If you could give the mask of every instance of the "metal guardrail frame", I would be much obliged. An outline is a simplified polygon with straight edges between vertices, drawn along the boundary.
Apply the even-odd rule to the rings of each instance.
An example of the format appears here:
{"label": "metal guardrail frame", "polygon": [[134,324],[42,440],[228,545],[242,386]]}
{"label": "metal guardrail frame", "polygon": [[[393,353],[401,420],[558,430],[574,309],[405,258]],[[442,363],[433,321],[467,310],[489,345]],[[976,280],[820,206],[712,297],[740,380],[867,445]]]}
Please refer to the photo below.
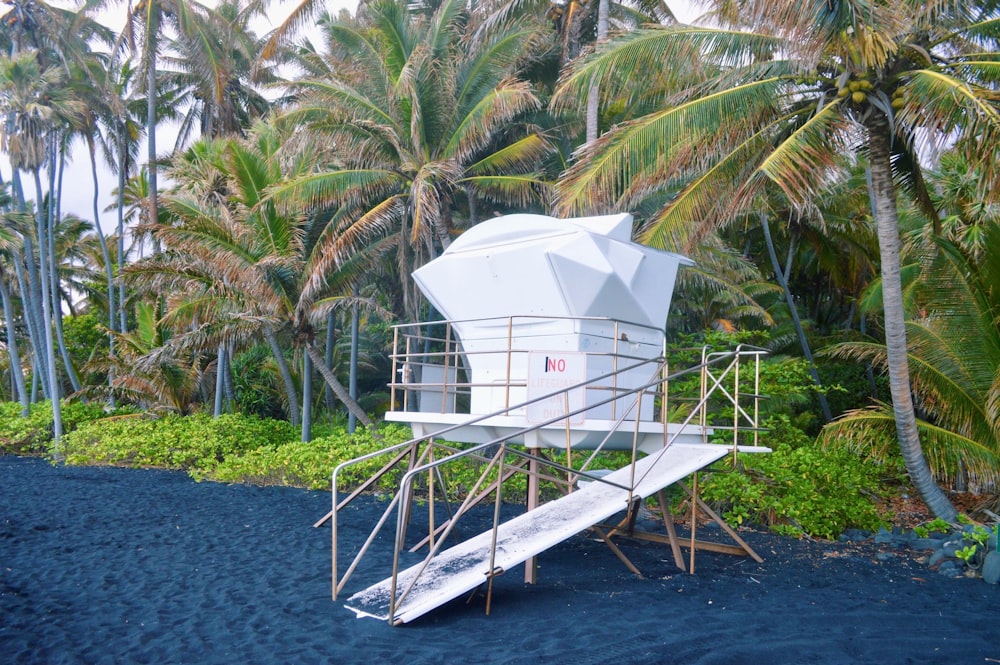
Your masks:
{"label": "metal guardrail frame", "polygon": [[[424,567],[429,563],[465,512],[495,491],[496,500],[493,529],[495,539],[503,484],[515,473],[528,473],[522,466],[505,475],[506,457],[511,453],[529,464],[539,464],[567,474],[568,490],[580,476],[598,482],[608,482],[586,471],[607,440],[601,443],[578,469],[511,447],[509,439],[565,420],[566,424],[572,416],[603,404],[633,399],[617,418],[611,433],[623,426],[631,411],[640,407],[640,397],[652,389],[661,399],[661,416],[666,419],[669,381],[698,372],[701,378],[701,396],[680,425],[690,424],[696,417],[703,428],[729,429],[708,422],[709,401],[719,394],[734,407],[732,453],[739,451],[739,433],[744,430],[753,432],[752,446],[758,446],[759,401],[760,361],[766,350],[742,344],[733,351],[715,352],[703,347],[699,365],[670,374],[665,357],[635,363],[623,368],[615,364],[614,371],[576,385],[484,415],[471,416],[468,420],[340,464],[331,474],[332,508],[328,515],[332,524],[332,597],[336,598],[390,518],[393,511],[397,511],[392,574],[394,579],[399,573],[399,556],[405,544],[407,527],[412,508],[416,480],[423,474],[428,474],[428,505],[432,515],[434,508],[434,473],[441,482],[440,467],[461,459],[473,458],[488,462],[474,488],[446,523],[436,527],[431,516],[428,536],[421,542],[430,544]],[[611,397],[485,443],[461,449],[439,443],[450,431],[519,409],[561,393],[586,387],[588,383],[604,380],[644,365],[653,365],[655,369],[649,382],[621,394],[613,389]],[[407,467],[398,489],[342,577],[338,576],[338,512],[385,474],[405,462]],[[395,453],[394,457],[359,488],[338,502],[338,479],[344,470],[361,463]],[[753,359],[754,388],[752,394],[740,390],[740,361],[748,357]],[[411,337],[404,334],[407,354],[393,353],[393,404],[396,396],[396,380],[410,355]],[[452,329],[451,322],[441,321],[432,325],[446,324],[446,336],[436,340],[446,344],[443,358],[454,357],[457,368],[461,353],[458,340],[454,340],[455,351],[448,352]],[[497,479],[479,492],[492,468],[498,468]],[[392,587],[393,606],[397,606],[407,592],[397,599],[395,578]],[[400,329],[414,326],[397,326],[393,349],[399,349]],[[448,457],[435,458],[434,449],[449,451]],[[633,467],[638,452],[634,436],[632,450]],[[741,405],[741,400],[752,401],[750,409]],[[734,383],[730,390],[724,382],[731,377]],[[641,480],[632,476],[631,488]],[[673,442],[671,438],[665,440],[665,448]],[[639,418],[634,419],[637,434]],[[422,351],[413,355],[428,356]],[[404,392],[403,405],[408,403]]]}
{"label": "metal guardrail frame", "polygon": [[[410,393],[423,388],[441,389],[442,407],[446,407],[448,390],[467,391],[477,387],[495,388],[496,384],[475,383],[470,381],[450,383],[448,370],[452,367],[469,371],[462,359],[471,355],[502,355],[506,356],[504,384],[505,390],[504,409],[509,411],[522,406],[511,406],[510,389],[526,387],[526,382],[511,379],[512,361],[516,355],[533,353],[532,349],[517,349],[514,333],[516,325],[533,321],[546,322],[552,321],[608,323],[612,325],[612,339],[615,343],[616,351],[602,353],[588,352],[587,356],[611,358],[612,370],[606,375],[613,380],[610,386],[591,386],[590,389],[618,393],[619,362],[623,361],[643,364],[658,360],[618,352],[617,347],[623,336],[622,327],[639,328],[662,336],[662,330],[647,325],[603,317],[557,317],[525,315],[507,317],[476,319],[462,322],[443,320],[394,326],[392,362],[392,381],[390,385],[390,405],[400,404],[397,392],[402,392],[401,411],[410,410]],[[461,341],[454,335],[455,323],[480,323],[496,321],[496,328],[506,328],[506,345],[495,350],[471,352],[461,348]],[[444,367],[444,381],[412,383],[407,380],[416,368],[435,365]],[[444,338],[422,332],[424,328],[445,325]],[[413,345],[444,344],[444,351],[429,351],[425,349],[414,349]],[[613,400],[611,418],[616,418],[617,404]],[[438,364],[429,361],[442,358],[444,363]],[[442,408],[442,413],[450,412]]]}

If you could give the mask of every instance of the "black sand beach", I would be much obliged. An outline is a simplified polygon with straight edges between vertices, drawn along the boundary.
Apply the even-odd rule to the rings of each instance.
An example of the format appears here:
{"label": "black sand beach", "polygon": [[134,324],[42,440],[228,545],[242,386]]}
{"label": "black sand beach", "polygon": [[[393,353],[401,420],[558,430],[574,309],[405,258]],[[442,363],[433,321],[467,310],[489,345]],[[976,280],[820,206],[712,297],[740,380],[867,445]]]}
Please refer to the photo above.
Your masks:
{"label": "black sand beach", "polygon": [[[696,576],[679,573],[664,546],[628,544],[625,551],[646,575],[644,580],[631,575],[604,545],[582,535],[541,556],[538,585],[523,586],[520,569],[498,578],[491,617],[484,616],[484,598],[456,602],[401,628],[354,616],[329,594],[330,529],[310,526],[329,509],[329,493],[196,483],[180,472],[54,467],[43,460],[0,456],[0,663],[366,663],[573,663],[687,663],[1000,663],[1000,589],[975,579],[949,579],[914,560],[912,552],[881,552],[875,544],[811,543],[751,532],[743,534],[766,561],[699,552]],[[348,524],[368,524],[379,514],[375,498],[364,498]],[[377,571],[369,566],[348,583],[351,592],[382,577],[387,570],[384,557]]]}

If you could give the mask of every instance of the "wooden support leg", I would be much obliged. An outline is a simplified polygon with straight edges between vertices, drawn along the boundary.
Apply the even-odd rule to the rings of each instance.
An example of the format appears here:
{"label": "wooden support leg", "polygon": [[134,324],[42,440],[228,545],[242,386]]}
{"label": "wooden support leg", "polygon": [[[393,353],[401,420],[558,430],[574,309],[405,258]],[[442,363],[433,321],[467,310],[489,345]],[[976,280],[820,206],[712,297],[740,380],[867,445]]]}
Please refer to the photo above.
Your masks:
{"label": "wooden support leg", "polygon": [[657,498],[663,517],[664,525],[668,535],[675,564],[682,571],[686,570],[683,558],[678,540],[675,526],[664,491],[660,490],[657,494]]}
{"label": "wooden support leg", "polygon": [[[731,526],[708,505],[682,483],[678,483],[692,498],[693,504],[699,507],[704,511],[750,556],[758,563],[762,563],[763,559],[745,542]],[[695,493],[697,490],[697,485],[695,485]]]}
{"label": "wooden support leg", "polygon": [[690,551],[689,574],[695,574],[696,535],[697,521],[697,503],[693,497],[696,496],[698,489],[698,472],[693,473],[693,490],[694,494],[689,493],[692,497],[690,504],[691,511],[690,516]]}
{"label": "wooden support leg", "polygon": [[[538,506],[539,498],[539,471],[538,462],[536,458],[540,452],[538,448],[531,448],[528,452],[532,456],[529,460],[528,467],[527,490],[527,495],[526,499],[528,512],[534,509]],[[525,561],[524,574],[524,582],[527,584],[536,584],[537,561],[536,557],[532,557]]]}
{"label": "wooden support leg", "polygon": [[487,574],[488,578],[486,596],[486,604],[485,613],[488,617],[491,611],[491,607],[493,584],[494,579],[505,572],[503,568],[497,566],[494,570]]}
{"label": "wooden support leg", "polygon": [[631,572],[640,578],[644,578],[639,570],[624,554],[612,540],[610,535],[606,534],[599,526],[591,527],[602,540],[623,563]]}

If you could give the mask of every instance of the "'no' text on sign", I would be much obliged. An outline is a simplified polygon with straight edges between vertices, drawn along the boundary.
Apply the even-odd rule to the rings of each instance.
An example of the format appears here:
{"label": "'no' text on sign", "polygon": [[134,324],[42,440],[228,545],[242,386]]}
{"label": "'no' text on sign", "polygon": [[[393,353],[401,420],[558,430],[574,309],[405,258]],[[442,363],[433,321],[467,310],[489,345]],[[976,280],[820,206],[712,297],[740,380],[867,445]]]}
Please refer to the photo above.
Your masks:
{"label": "'no' text on sign", "polygon": [[[529,422],[538,423],[546,422],[583,408],[585,403],[585,388],[566,389],[582,383],[586,380],[587,355],[583,353],[548,352],[531,352],[529,356],[528,387],[527,394],[528,400],[534,400],[526,408],[526,418]],[[585,422],[585,413],[581,412],[570,417],[570,424],[577,425]]]}

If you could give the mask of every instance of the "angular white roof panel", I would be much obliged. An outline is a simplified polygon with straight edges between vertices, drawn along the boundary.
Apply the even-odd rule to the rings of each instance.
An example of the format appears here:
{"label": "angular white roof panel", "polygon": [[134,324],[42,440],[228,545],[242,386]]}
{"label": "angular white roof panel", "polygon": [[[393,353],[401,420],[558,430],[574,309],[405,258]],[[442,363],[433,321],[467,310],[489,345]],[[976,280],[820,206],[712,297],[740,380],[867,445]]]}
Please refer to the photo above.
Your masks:
{"label": "angular white roof panel", "polygon": [[632,216],[625,214],[567,219],[558,219],[542,215],[516,214],[486,220],[462,234],[441,256],[414,272],[414,278],[422,291],[444,318],[455,321],[523,315],[562,317],[607,317],[663,329],[678,267],[692,262],[681,255],[659,251],[631,242]]}

